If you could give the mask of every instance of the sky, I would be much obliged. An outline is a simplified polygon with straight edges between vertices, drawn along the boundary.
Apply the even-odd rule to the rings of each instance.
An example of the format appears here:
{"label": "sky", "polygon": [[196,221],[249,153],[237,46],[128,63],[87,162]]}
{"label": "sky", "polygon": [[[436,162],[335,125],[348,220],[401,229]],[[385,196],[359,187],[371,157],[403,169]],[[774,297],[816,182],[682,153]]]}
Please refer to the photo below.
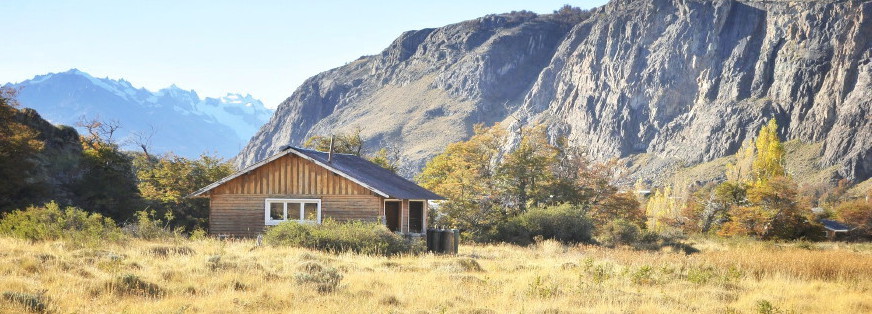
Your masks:
{"label": "sky", "polygon": [[4,30],[0,52],[0,83],[23,81],[42,74],[65,71],[75,68],[100,78],[125,79],[134,85],[154,91],[175,84],[182,89],[193,89],[202,97],[218,97],[230,93],[250,94],[262,100],[267,107],[274,108],[294,91],[306,78],[354,60],[361,56],[379,53],[404,31],[443,26],[495,13],[525,10],[541,13],[550,13],[566,4],[587,9],[605,4],[606,0],[548,0],[336,1],[256,1],[189,0],[109,1],[84,0],[78,1],[0,0],[0,24]]}

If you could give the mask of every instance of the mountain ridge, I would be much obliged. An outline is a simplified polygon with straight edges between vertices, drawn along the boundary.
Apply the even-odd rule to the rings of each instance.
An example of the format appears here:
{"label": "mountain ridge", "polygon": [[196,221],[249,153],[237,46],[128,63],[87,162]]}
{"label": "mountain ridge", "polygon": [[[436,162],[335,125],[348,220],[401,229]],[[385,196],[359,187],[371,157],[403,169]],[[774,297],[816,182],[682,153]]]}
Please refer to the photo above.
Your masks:
{"label": "mountain ridge", "polygon": [[678,165],[699,163],[730,155],[751,138],[765,121],[776,118],[782,139],[822,143],[821,169],[836,165],[840,176],[860,181],[872,175],[872,15],[872,1],[748,1],[644,0],[615,1],[568,19],[558,14],[539,15],[528,12],[492,15],[439,28],[406,32],[379,55],[367,56],[310,78],[279,106],[275,114],[236,158],[241,166],[268,156],[282,145],[302,143],[308,136],[349,131],[359,127],[371,146],[394,144],[403,150],[404,175],[411,176],[430,158],[450,143],[468,138],[475,123],[494,124],[502,121],[507,128],[545,123],[552,138],[564,136],[599,160],[649,154],[651,163],[633,173],[634,179],[655,180]]}
{"label": "mountain ridge", "polygon": [[43,74],[28,80],[5,86],[19,89],[18,100],[23,106],[35,109],[48,120],[58,124],[74,125],[82,118],[120,122],[122,145],[135,136],[151,136],[154,152],[172,152],[187,157],[195,157],[202,153],[216,153],[226,158],[234,156],[239,149],[273,113],[251,95],[229,94],[219,98],[208,97],[202,98],[195,91],[182,89],[174,84],[156,91],[135,87],[125,79],[97,78],[75,68],[64,72]]}

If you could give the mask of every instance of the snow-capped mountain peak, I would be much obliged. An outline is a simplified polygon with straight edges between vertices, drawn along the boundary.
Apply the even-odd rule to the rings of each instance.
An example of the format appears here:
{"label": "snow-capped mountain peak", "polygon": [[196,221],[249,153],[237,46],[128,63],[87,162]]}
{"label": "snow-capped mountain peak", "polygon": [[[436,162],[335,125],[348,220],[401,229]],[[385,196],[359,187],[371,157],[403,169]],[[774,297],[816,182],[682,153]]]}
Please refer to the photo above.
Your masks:
{"label": "snow-capped mountain peak", "polygon": [[75,68],[64,72],[38,75],[31,79],[9,86],[20,87],[19,102],[24,106],[34,108],[47,119],[61,124],[74,125],[82,117],[119,121],[125,133],[148,133],[152,129],[157,130],[153,140],[156,151],[172,151],[180,155],[193,157],[204,152],[216,152],[225,157],[233,157],[242,146],[272,115],[272,110],[265,107],[262,102],[250,95],[229,93],[217,98],[206,97],[201,99],[195,90],[184,90],[175,84],[154,92],[143,88],[137,88],[125,79],[98,78]]}

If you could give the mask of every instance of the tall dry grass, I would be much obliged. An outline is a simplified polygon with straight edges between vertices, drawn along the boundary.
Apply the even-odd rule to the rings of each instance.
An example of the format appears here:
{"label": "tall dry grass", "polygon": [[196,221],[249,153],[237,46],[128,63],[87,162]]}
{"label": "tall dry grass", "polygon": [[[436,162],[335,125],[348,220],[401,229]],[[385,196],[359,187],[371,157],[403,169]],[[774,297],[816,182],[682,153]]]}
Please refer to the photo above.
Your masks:
{"label": "tall dry grass", "polygon": [[30,242],[0,237],[0,296],[0,312],[40,311],[40,307],[27,307],[28,297],[38,298],[45,311],[63,313],[126,313],[398,312],[447,313],[560,312],[620,313],[629,312],[755,312],[765,310],[838,313],[872,312],[871,249],[863,245],[829,244],[782,244],[747,241],[695,240],[700,253],[688,255],[666,251],[654,252],[584,246],[565,246],[549,240],[526,248],[509,245],[462,246],[460,256],[425,255],[389,257],[352,254],[335,255],[295,248],[256,247],[253,241],[224,242],[215,240],[158,242],[134,240],[124,245],[110,245],[96,249],[71,246],[63,242]]}

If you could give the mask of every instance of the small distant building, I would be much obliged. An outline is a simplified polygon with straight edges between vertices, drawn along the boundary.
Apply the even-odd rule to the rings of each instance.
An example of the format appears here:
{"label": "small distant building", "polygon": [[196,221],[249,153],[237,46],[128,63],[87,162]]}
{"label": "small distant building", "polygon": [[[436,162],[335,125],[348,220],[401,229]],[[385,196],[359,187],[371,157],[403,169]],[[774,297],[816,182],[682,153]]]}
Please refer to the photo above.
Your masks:
{"label": "small distant building", "polygon": [[834,220],[824,219],[819,220],[826,230],[827,239],[831,240],[835,240],[838,233],[845,234],[850,231],[855,229],[845,224]]}
{"label": "small distant building", "polygon": [[305,223],[320,223],[327,217],[340,221],[354,220],[381,221],[391,230],[405,234],[423,234],[427,228],[428,200],[443,200],[444,198],[406,179],[359,156],[318,151],[286,146],[281,152],[194,192],[190,197],[208,197],[210,201],[209,223],[210,233],[239,236],[253,236],[263,232],[266,227],[286,221],[297,221]]}

